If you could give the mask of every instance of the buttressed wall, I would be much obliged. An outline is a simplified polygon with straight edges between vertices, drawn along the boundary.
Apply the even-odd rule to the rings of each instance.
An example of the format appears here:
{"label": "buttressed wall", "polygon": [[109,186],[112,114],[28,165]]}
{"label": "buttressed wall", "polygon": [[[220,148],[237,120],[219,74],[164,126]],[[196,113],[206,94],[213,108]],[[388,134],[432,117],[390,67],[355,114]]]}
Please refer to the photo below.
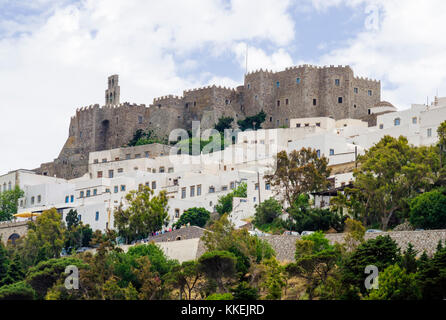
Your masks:
{"label": "buttressed wall", "polygon": [[71,118],[68,138],[58,158],[50,163],[42,164],[40,168],[36,169],[37,173],[69,179],[81,176],[88,171],[88,152],[117,148],[126,145],[132,138],[137,129],[152,130],[160,137],[167,137],[172,130],[178,128],[190,130],[192,121],[200,121],[202,130],[210,128],[223,116],[234,117],[234,127],[237,121],[256,114],[262,110],[266,112],[267,118],[263,128],[274,128],[288,125],[291,118],[318,117],[331,117],[335,119],[351,118],[360,119],[367,117],[369,108],[381,101],[381,82],[355,77],[353,71],[349,66],[321,67],[304,65],[277,72],[262,70],[247,74],[243,85],[235,89],[212,86],[184,91],[181,97],[172,95],[155,98],[150,106],[125,103],[120,103],[120,91],[118,74],[108,77],[108,86],[105,92],[105,106],[94,105],[78,109],[75,116]]}

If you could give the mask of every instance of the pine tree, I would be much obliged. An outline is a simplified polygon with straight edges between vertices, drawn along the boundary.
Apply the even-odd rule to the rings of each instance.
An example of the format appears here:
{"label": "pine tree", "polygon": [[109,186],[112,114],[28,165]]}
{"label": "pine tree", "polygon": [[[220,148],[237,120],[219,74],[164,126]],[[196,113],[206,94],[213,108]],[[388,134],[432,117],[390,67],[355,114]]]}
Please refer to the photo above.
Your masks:
{"label": "pine tree", "polygon": [[401,262],[401,267],[405,269],[408,274],[417,272],[418,267],[416,258],[417,252],[411,243],[409,243],[407,248],[402,257]]}

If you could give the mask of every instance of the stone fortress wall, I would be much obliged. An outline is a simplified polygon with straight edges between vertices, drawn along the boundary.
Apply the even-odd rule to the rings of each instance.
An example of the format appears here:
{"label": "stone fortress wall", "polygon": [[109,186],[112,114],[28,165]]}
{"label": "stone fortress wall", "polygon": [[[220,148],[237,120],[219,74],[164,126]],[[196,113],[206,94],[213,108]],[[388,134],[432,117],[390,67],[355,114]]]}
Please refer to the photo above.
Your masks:
{"label": "stone fortress wall", "polygon": [[172,130],[178,128],[190,130],[192,121],[201,121],[201,131],[213,127],[220,117],[225,116],[234,117],[234,127],[237,121],[256,114],[262,110],[266,112],[267,118],[263,128],[276,128],[288,124],[291,118],[318,117],[331,117],[335,119],[350,118],[360,119],[367,116],[367,110],[381,101],[381,82],[355,77],[352,69],[348,66],[322,67],[303,65],[276,72],[262,70],[250,73],[245,76],[244,85],[234,88],[211,86],[184,91],[181,97],[171,95],[155,98],[149,107],[143,104],[120,103],[120,91],[118,74],[108,78],[108,86],[105,92],[105,104],[102,108],[99,104],[77,109],[75,116],[71,118],[68,138],[57,159],[52,162],[43,164],[37,169],[36,173],[68,179],[76,178],[85,174],[88,169],[88,153],[122,147],[127,144],[138,129],[153,130],[159,137],[167,137]]}

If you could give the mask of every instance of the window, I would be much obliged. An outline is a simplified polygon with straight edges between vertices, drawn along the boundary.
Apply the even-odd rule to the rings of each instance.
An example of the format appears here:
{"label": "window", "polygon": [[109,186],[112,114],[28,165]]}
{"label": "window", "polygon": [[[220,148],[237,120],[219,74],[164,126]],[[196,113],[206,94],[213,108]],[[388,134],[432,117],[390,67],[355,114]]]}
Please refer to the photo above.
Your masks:
{"label": "window", "polygon": [[400,118],[396,118],[395,120],[394,118],[394,124],[395,126],[399,126],[401,122]]}
{"label": "window", "polygon": [[119,187],[118,186],[114,186],[114,193],[118,193],[119,191]]}
{"label": "window", "polygon": [[359,90],[358,88],[354,88],[354,93],[357,94],[358,94]]}
{"label": "window", "polygon": [[272,122],[272,117],[270,117],[269,121]]}
{"label": "window", "polygon": [[141,124],[143,123],[143,117],[142,116],[138,116],[138,123]]}
{"label": "window", "polygon": [[372,90],[368,90],[368,96],[372,96]]}
{"label": "window", "polygon": [[197,185],[197,196],[201,196],[201,192],[202,186],[201,185]]}
{"label": "window", "polygon": [[251,85],[249,83],[247,87],[248,87],[249,90],[251,87]]}
{"label": "window", "polygon": [[92,191],[88,190],[86,192],[86,197],[90,197],[91,196],[91,192]]}
{"label": "window", "polygon": [[119,173],[123,173],[124,172],[123,168],[118,168],[117,172]]}
{"label": "window", "polygon": [[95,217],[95,221],[99,221],[99,213],[97,210]]}
{"label": "window", "polygon": [[417,117],[413,117],[412,119],[412,123],[415,124],[417,124]]}
{"label": "window", "polygon": [[98,171],[97,174],[97,178],[102,178],[103,176],[103,172],[102,171]]}
{"label": "window", "polygon": [[307,123],[306,122],[305,127],[309,127],[310,125],[311,124]]}
{"label": "window", "polygon": [[74,201],[74,195],[71,195],[70,200],[71,203],[75,202]]}
{"label": "window", "polygon": [[209,186],[209,193],[215,193],[215,187],[211,186],[210,188]]}
{"label": "window", "polygon": [[145,153],[145,157],[148,158],[149,158],[150,154],[149,151],[146,151]]}
{"label": "window", "polygon": [[276,87],[279,88],[280,87],[280,83],[278,80],[276,83]]}
{"label": "window", "polygon": [[231,190],[235,188],[235,182],[231,182],[230,184],[230,188]]}
{"label": "window", "polygon": [[280,100],[277,100],[277,105],[279,108],[280,104]]}
{"label": "window", "polygon": [[160,167],[159,171],[160,173],[164,173],[165,172],[165,168],[164,167]]}
{"label": "window", "polygon": [[152,190],[155,190],[156,188],[156,181],[152,181]]}
{"label": "window", "polygon": [[179,209],[175,209],[175,217],[177,220],[180,216],[180,210]]}
{"label": "window", "polygon": [[126,154],[126,160],[132,159],[131,158],[131,154]]}
{"label": "window", "polygon": [[184,188],[186,187],[182,188],[181,193],[181,197],[182,199],[186,198],[186,188]]}
{"label": "window", "polygon": [[342,97],[338,97],[338,103],[342,104],[343,102],[343,98]]}
{"label": "window", "polygon": [[300,128],[301,126],[300,122],[299,124],[298,122],[296,125],[297,128]]}
{"label": "window", "polygon": [[190,189],[190,197],[194,197],[195,195],[195,186],[191,186]]}
{"label": "window", "polygon": [[384,129],[384,125],[382,124],[380,124],[379,128],[382,129]]}
{"label": "window", "polygon": [[135,154],[135,159],[141,158],[141,154]]}
{"label": "window", "polygon": [[84,198],[84,191],[81,191],[80,194],[80,198]]}
{"label": "window", "polygon": [[105,193],[111,193],[111,190],[108,188],[106,188],[105,191]]}
{"label": "window", "polygon": [[109,170],[109,176],[108,174],[109,178],[113,178],[114,176],[114,170]]}
{"label": "window", "polygon": [[255,185],[255,190],[259,190],[259,185],[257,182]]}
{"label": "window", "polygon": [[340,79],[335,79],[335,84],[336,86],[340,86]]}
{"label": "window", "polygon": [[317,157],[320,158],[321,156],[321,151],[319,150],[317,150]]}
{"label": "window", "polygon": [[300,78],[296,78],[296,83],[299,84],[300,84],[301,80]]}
{"label": "window", "polygon": [[37,203],[41,203],[41,199],[42,199],[41,195],[38,195],[37,198]]}
{"label": "window", "polygon": [[427,130],[427,135],[428,137],[432,137],[432,129],[430,128],[428,129]]}
{"label": "window", "polygon": [[126,186],[125,185],[121,185],[121,186],[120,190],[121,188],[121,192],[125,192],[126,190]]}
{"label": "window", "polygon": [[81,221],[82,221],[82,215],[78,215],[78,220]]}
{"label": "window", "polygon": [[227,191],[228,190],[228,186],[222,186],[222,191]]}
{"label": "window", "polygon": [[168,173],[173,173],[174,172],[174,168],[172,167],[170,168],[168,168]]}
{"label": "window", "polygon": [[357,106],[358,105],[354,104],[354,109],[358,108],[357,107]]}
{"label": "window", "polygon": [[230,104],[230,100],[226,99],[225,102],[226,105],[229,105]]}
{"label": "window", "polygon": [[66,196],[65,199],[65,203],[69,203],[69,196]]}
{"label": "window", "polygon": [[255,96],[255,100],[258,100],[258,96],[256,94]]}
{"label": "window", "polygon": [[97,194],[97,189],[94,189],[93,191],[93,195],[96,196]]}
{"label": "window", "polygon": [[265,186],[265,190],[270,190],[271,188],[271,187],[270,183],[266,183]]}
{"label": "window", "polygon": [[316,106],[317,104],[317,99],[313,99],[313,106]]}
{"label": "window", "polygon": [[102,159],[102,163],[107,163],[107,159],[105,158],[106,159]]}
{"label": "window", "polygon": [[368,114],[371,115],[371,109],[368,109]]}
{"label": "window", "polygon": [[321,127],[321,123],[316,123],[317,128],[318,127]]}
{"label": "window", "polygon": [[288,104],[289,106],[289,99],[287,99],[285,101],[287,106]]}
{"label": "window", "polygon": [[336,153],[335,152],[334,149],[330,149],[329,153],[331,157],[332,156]]}
{"label": "window", "polygon": [[94,164],[98,164],[99,163],[98,159],[94,159]]}

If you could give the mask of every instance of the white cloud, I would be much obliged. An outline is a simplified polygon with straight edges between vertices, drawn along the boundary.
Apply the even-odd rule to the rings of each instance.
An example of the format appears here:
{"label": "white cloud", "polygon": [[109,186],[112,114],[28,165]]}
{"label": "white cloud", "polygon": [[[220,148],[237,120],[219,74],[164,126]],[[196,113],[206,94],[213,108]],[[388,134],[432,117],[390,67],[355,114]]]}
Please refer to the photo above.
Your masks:
{"label": "white cloud", "polygon": [[[183,89],[202,86],[214,81],[221,81],[221,85],[235,85],[234,80],[210,74],[192,75],[186,78],[179,77],[179,71],[192,70],[200,63],[201,54],[211,53],[217,57],[224,52],[232,52],[232,48],[242,41],[264,42],[276,46],[287,46],[294,38],[294,24],[287,11],[290,0],[257,0],[254,6],[251,1],[234,0],[228,5],[228,0],[192,0],[184,1],[162,0],[85,0],[77,4],[67,5],[67,1],[40,0],[22,4],[8,0],[0,0],[0,9],[10,8],[11,13],[21,5],[23,9],[38,11],[39,15],[9,18],[0,14],[0,93],[0,148],[2,155],[0,162],[0,174],[19,167],[34,168],[42,162],[51,161],[58,155],[68,134],[68,124],[77,107],[103,102],[107,75],[120,73],[121,101],[150,104],[154,97],[170,93],[181,94]],[[278,64],[284,54],[280,52],[271,58],[272,62]]]}
{"label": "white cloud", "polygon": [[274,71],[284,70],[285,68],[293,65],[293,60],[289,53],[283,48],[280,48],[274,51],[270,54],[266,53],[263,49],[251,46],[247,47],[246,43],[238,43],[233,49],[236,56],[238,62],[241,67],[246,69],[246,54],[248,54],[248,61],[247,65],[248,69],[248,72],[257,70],[262,69],[266,69]]}

